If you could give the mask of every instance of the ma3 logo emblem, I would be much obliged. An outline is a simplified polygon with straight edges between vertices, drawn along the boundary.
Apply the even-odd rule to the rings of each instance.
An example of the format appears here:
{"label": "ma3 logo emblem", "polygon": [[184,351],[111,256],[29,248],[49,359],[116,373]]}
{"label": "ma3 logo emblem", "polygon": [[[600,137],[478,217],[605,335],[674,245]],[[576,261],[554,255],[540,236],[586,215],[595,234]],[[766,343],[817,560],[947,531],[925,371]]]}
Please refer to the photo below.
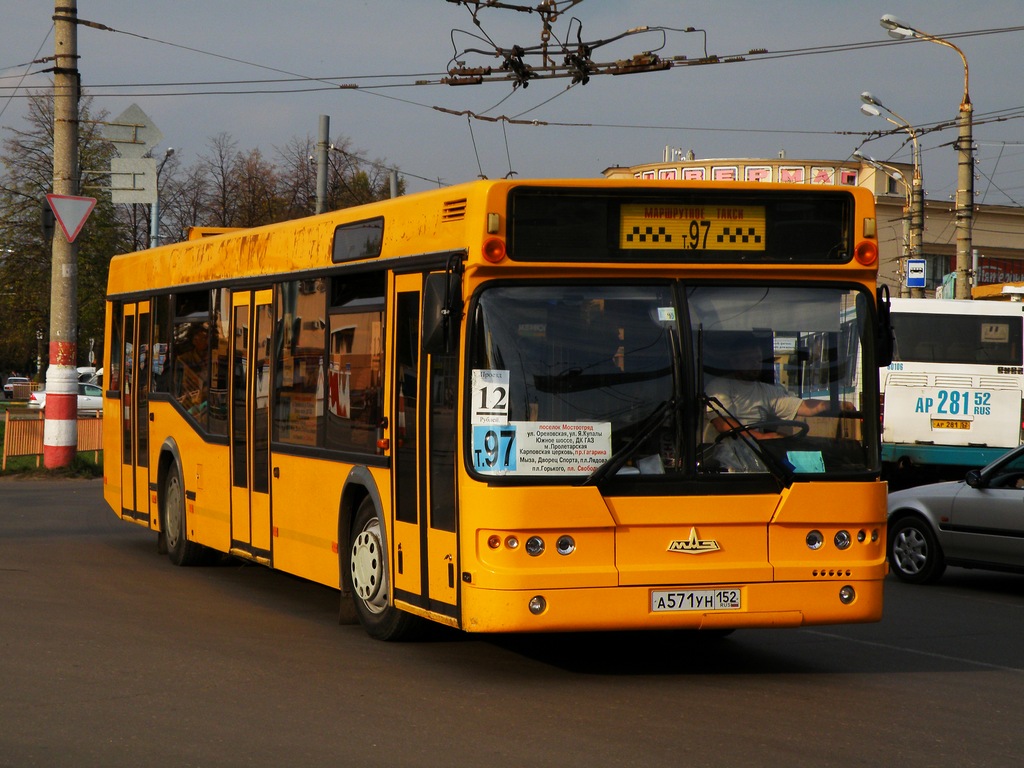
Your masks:
{"label": "ma3 logo emblem", "polygon": [[696,554],[717,551],[721,548],[715,539],[700,539],[695,527],[691,527],[689,538],[685,540],[675,540],[671,541],[668,547],[668,551],[673,552],[678,552]]}

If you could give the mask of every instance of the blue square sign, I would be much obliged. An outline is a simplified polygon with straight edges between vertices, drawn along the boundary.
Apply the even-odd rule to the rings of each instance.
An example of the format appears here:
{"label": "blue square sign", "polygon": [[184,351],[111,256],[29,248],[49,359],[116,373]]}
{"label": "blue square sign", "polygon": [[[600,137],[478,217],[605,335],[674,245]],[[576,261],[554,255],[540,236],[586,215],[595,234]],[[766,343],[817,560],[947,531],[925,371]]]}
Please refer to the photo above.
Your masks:
{"label": "blue square sign", "polygon": [[907,275],[906,284],[908,288],[922,288],[926,287],[926,261],[923,259],[908,259],[907,266]]}

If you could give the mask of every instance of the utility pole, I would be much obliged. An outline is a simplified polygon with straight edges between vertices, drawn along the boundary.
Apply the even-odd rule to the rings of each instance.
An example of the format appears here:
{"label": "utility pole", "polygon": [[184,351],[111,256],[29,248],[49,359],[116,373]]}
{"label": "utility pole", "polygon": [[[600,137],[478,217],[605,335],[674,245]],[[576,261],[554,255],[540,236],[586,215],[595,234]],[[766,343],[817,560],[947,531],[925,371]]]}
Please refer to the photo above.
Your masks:
{"label": "utility pole", "polygon": [[319,115],[319,134],[317,146],[317,181],[316,214],[321,214],[327,211],[328,173],[328,155],[330,127],[329,129],[330,119],[328,115]]}
{"label": "utility pole", "polygon": [[967,82],[968,74],[966,59],[960,50],[950,45],[960,53],[964,63],[965,81],[963,98],[958,115],[958,179],[956,197],[956,262],[955,297],[959,299],[968,299],[973,298],[971,283],[973,210],[974,182],[973,137],[972,138],[973,108],[970,99]]}
{"label": "utility pole", "polygon": [[[913,150],[914,168],[911,193],[910,230],[913,234],[912,238],[910,258],[919,261],[924,259],[923,245],[924,237],[924,194],[920,155],[918,147],[915,143]],[[924,288],[912,288],[911,295],[916,298],[924,298]]]}
{"label": "utility pole", "polygon": [[[71,466],[77,451],[77,251],[78,245],[55,233],[52,245],[49,363],[46,378],[46,400],[44,434],[44,466],[49,469]],[[54,113],[53,194],[75,196],[79,193],[78,114],[80,84],[77,63],[77,0],[56,0],[54,16],[55,55],[54,64]]]}
{"label": "utility pole", "polygon": [[971,282],[973,244],[972,238],[974,195],[973,107],[969,93],[969,67],[965,54],[958,46],[943,38],[916,29],[890,14],[884,14],[880,20],[881,26],[887,30],[890,37],[897,39],[915,38],[933,42],[953,50],[960,56],[964,70],[964,89],[957,120],[958,126],[958,138],[955,144],[958,156],[958,177],[956,197],[956,244],[955,281],[955,299],[969,299],[973,297]]}

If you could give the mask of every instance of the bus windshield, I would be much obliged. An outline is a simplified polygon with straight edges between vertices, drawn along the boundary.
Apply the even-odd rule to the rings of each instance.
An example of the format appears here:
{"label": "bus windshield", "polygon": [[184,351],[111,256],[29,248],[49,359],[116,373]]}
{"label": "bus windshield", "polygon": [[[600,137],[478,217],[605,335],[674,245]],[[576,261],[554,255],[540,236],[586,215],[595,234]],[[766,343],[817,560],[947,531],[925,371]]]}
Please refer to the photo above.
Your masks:
{"label": "bus windshield", "polygon": [[802,475],[877,473],[878,465],[871,397],[865,398],[861,348],[871,299],[855,290],[810,286],[790,287],[689,285],[667,281],[655,284],[521,284],[486,288],[476,299],[471,320],[470,411],[467,422],[470,468],[485,476],[584,480],[604,467],[613,478],[657,478],[667,476],[716,476],[726,473],[768,473],[787,481]]}

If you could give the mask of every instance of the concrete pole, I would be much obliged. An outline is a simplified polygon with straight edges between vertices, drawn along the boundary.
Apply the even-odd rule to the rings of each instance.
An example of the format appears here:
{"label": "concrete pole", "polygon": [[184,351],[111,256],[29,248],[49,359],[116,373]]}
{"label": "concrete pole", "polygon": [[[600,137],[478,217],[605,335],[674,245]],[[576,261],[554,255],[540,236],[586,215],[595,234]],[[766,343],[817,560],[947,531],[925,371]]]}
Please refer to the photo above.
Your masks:
{"label": "concrete pole", "polygon": [[[77,452],[77,243],[69,243],[62,233],[56,232],[52,241],[49,365],[46,377],[46,400],[44,434],[44,465],[49,469],[71,466]],[[54,194],[78,196],[79,190],[78,125],[79,73],[77,67],[77,0],[56,0],[54,19],[55,39],[53,189]]]}
{"label": "concrete pole", "polygon": [[159,228],[160,224],[159,195],[159,176],[157,173],[157,192],[150,210],[150,248],[155,248],[159,246],[160,242]]}
{"label": "concrete pole", "polygon": [[393,199],[398,197],[398,172],[392,169],[389,173],[389,177],[390,197]]}
{"label": "concrete pole", "polygon": [[[958,118],[959,125],[958,150],[958,178],[956,198],[956,257],[955,298],[972,299],[972,291],[970,283],[970,273],[972,253],[973,204],[974,192],[972,117],[973,108],[969,99],[965,77],[965,91]],[[966,59],[964,63],[966,73]]]}
{"label": "concrete pole", "polygon": [[[914,166],[911,190],[911,209],[910,213],[911,251],[910,257],[914,259],[923,259],[924,221],[924,198],[923,183],[919,148],[915,140],[913,148],[914,154],[913,162]],[[913,297],[921,299],[924,295],[924,288],[915,288],[910,292]]]}
{"label": "concrete pole", "polygon": [[316,214],[326,213],[327,207],[328,175],[328,155],[330,128],[330,118],[326,115],[319,115],[319,134],[317,146],[317,181]]}

